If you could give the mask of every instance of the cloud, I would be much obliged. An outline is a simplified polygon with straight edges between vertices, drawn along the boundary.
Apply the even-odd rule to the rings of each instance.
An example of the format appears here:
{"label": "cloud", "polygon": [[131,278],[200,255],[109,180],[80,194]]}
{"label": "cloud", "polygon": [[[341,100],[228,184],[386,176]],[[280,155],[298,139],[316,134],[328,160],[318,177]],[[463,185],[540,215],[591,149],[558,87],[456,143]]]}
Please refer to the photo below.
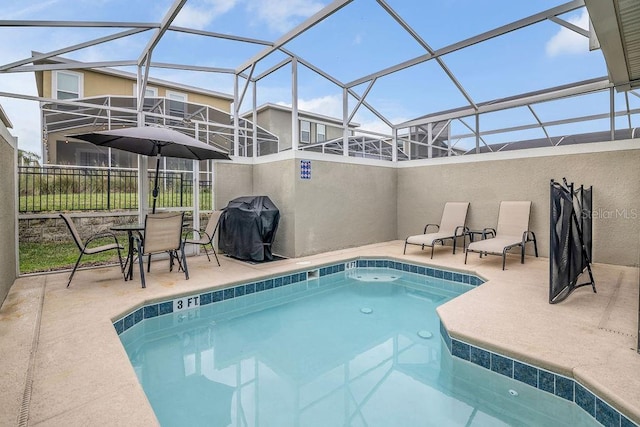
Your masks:
{"label": "cloud", "polygon": [[[547,55],[551,57],[559,56],[565,54],[578,54],[587,53],[589,50],[589,39],[565,27],[561,27],[559,31],[547,42],[545,47]],[[589,17],[585,8],[579,16],[567,20],[567,21],[587,30],[589,26]]]}
{"label": "cloud", "polygon": [[326,5],[323,2],[311,0],[249,0],[247,10],[255,15],[259,21],[266,23],[270,30],[283,33],[289,31],[300,21],[309,17],[320,10]]}
{"label": "cloud", "polygon": [[204,29],[218,17],[229,11],[235,7],[237,0],[205,0],[198,3],[187,3],[181,10],[178,15],[174,20],[172,24],[177,26],[188,27],[198,29]]}
{"label": "cloud", "polygon": [[27,6],[25,6],[24,2],[15,2],[16,8],[12,10],[4,5],[3,4],[4,11],[3,9],[4,15],[3,19],[12,20],[27,19],[37,13],[48,9],[53,6],[61,0],[47,0],[40,2],[33,2]]}
{"label": "cloud", "polygon": [[330,95],[307,100],[303,99],[298,100],[298,108],[302,110],[337,118],[342,118],[342,97],[338,95]]}
{"label": "cloud", "polygon": [[[315,113],[338,119],[342,119],[342,97],[338,95],[330,95],[326,96],[306,100],[302,99],[298,99],[298,109],[304,111]],[[276,104],[291,108],[292,107],[291,103],[281,102],[276,102]]]}

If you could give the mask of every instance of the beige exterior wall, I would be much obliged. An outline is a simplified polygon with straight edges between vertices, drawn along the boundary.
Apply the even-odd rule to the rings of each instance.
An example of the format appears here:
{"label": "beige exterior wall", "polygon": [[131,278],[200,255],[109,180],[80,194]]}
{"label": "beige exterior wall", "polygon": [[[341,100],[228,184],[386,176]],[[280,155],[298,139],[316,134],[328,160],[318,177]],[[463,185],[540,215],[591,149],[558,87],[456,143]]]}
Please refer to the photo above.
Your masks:
{"label": "beige exterior wall", "polygon": [[0,204],[0,236],[2,236],[2,245],[0,245],[0,306],[5,299],[13,283],[17,276],[16,271],[17,254],[16,249],[16,218],[15,193],[16,189],[15,170],[17,151],[16,143],[2,122],[0,122],[0,200],[3,200]]}
{"label": "beige exterior wall", "polygon": [[222,208],[233,198],[245,195],[267,195],[280,210],[281,217],[273,249],[274,253],[288,257],[298,257],[333,250],[395,239],[397,227],[396,214],[396,201],[397,174],[395,168],[316,160],[312,160],[312,179],[303,181],[300,177],[300,159],[289,158],[282,160],[268,161],[253,165],[219,164],[216,171],[216,198],[216,208]]}
{"label": "beige exterior wall", "polygon": [[[291,148],[292,144],[292,137],[291,114],[285,111],[273,109],[265,109],[267,110],[260,111],[257,116],[257,124],[279,137],[279,145],[281,151],[288,148]],[[251,120],[250,116],[246,117]]]}
{"label": "beige exterior wall", "polygon": [[[536,233],[540,255],[548,258],[549,250],[549,179],[561,180],[565,176],[569,182],[593,186],[593,257],[595,262],[625,265],[638,264],[640,243],[640,149],[630,150],[589,153],[452,164],[436,164],[419,167],[402,168],[398,170],[398,239],[404,239],[408,235],[421,233],[425,223],[439,223],[445,201],[469,201],[468,225],[475,229],[496,226],[499,203],[503,200],[529,200],[533,201],[529,228]],[[533,254],[533,248],[528,247],[527,252]]]}
{"label": "beige exterior wall", "polygon": [[[74,70],[73,73],[80,73],[84,75],[83,97],[89,97],[109,95],[120,96],[134,96],[134,86],[136,80],[114,75],[106,74],[86,70],[78,71]],[[188,102],[196,103],[206,105],[223,110],[230,113],[230,100],[193,92],[179,88],[175,88],[151,82],[147,86],[158,89],[158,97],[165,97],[168,91],[178,92],[187,94]],[[43,97],[48,98],[53,98],[52,93],[52,86],[53,84],[51,71],[45,71],[43,75]]]}
{"label": "beige exterior wall", "polygon": [[[452,163],[445,159],[435,159],[418,166],[402,164],[395,168],[363,163],[360,159],[345,159],[313,153],[283,153],[273,156],[266,156],[257,164],[217,164],[216,169],[216,208],[222,208],[233,198],[246,195],[268,195],[281,211],[281,220],[273,252],[289,257],[297,257],[354,246],[405,238],[409,235],[420,233],[426,223],[439,223],[445,201],[471,201],[467,225],[474,229],[496,226],[499,203],[503,200],[532,200],[530,229],[536,233],[541,257],[547,257],[549,250],[549,180],[566,178],[577,184],[594,185],[593,253],[595,262],[623,265],[637,265],[640,256],[640,148],[635,141],[627,141],[624,146],[613,151],[580,152],[619,143],[589,144],[586,148],[566,147],[562,150],[531,150],[526,153],[505,153],[505,160],[494,154],[465,157],[462,162]],[[300,162],[301,158],[312,159],[311,180],[300,180]],[[528,247],[528,253],[533,254],[532,247]]]}
{"label": "beige exterior wall", "polygon": [[253,195],[253,166],[249,164],[231,163],[216,163],[214,167],[214,209],[221,209],[226,207],[229,201],[241,196]]}
{"label": "beige exterior wall", "polygon": [[312,160],[311,167],[311,180],[300,180],[300,161],[296,160],[295,233],[296,256],[309,255],[344,248],[392,240],[396,238],[397,217],[396,204],[397,172],[395,168],[369,165]]}
{"label": "beige exterior wall", "polygon": [[257,164],[253,168],[253,195],[267,195],[278,208],[280,213],[280,219],[272,251],[277,254],[288,257],[294,257],[299,256],[296,246],[296,224],[298,217],[296,206],[297,192],[296,194],[295,165],[294,160],[288,159],[286,160]]}

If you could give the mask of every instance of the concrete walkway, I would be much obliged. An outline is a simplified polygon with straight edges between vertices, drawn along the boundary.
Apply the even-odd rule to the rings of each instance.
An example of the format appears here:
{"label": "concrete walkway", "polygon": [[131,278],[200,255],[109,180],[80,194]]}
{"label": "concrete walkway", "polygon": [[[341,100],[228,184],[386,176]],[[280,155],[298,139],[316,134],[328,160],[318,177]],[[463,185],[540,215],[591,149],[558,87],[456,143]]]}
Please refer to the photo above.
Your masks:
{"label": "concrete walkway", "polygon": [[220,256],[221,268],[202,256],[189,258],[190,280],[185,281],[183,273],[167,271],[166,262],[158,261],[147,278],[147,289],[140,289],[137,270],[133,282],[124,282],[118,269],[113,267],[82,270],[77,273],[70,288],[65,288],[69,272],[25,277],[17,279],[0,310],[0,359],[3,365],[0,375],[0,425],[60,425],[69,426],[104,425],[141,426],[158,424],[111,322],[133,308],[149,302],[243,282],[292,270],[309,271],[320,265],[359,256],[380,256],[474,272],[484,277],[488,282],[438,308],[438,312],[453,337],[577,379],[614,405],[631,419],[640,423],[640,356],[636,353],[638,317],[638,269],[606,265],[594,265],[598,294],[593,294],[589,288],[580,288],[564,302],[557,305],[548,305],[548,264],[546,259],[528,258],[523,266],[515,256],[507,260],[507,271],[502,271],[500,257],[480,258],[470,255],[468,265],[464,266],[464,254],[451,255],[450,248],[437,248],[433,261],[417,247],[409,247],[407,255],[402,255],[403,242],[395,241],[295,259],[252,265]]}

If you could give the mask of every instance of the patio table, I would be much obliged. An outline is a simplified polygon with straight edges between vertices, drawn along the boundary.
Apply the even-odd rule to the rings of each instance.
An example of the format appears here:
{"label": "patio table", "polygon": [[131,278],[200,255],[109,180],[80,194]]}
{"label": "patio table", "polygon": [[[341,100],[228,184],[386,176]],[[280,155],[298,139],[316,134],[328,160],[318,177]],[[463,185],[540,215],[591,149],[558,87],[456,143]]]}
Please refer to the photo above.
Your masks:
{"label": "patio table", "polygon": [[[145,224],[135,223],[130,224],[123,224],[110,227],[110,230],[116,232],[127,232],[129,245],[123,273],[125,281],[133,279],[133,266],[135,255],[134,232],[137,232],[140,239],[143,239],[143,232],[145,228]],[[182,228],[189,227],[190,223],[189,221],[183,221]]]}
{"label": "patio table", "polygon": [[124,224],[112,226],[110,229],[115,232],[122,231],[126,231],[128,235],[128,242],[129,244],[128,249],[127,256],[124,268],[124,277],[125,281],[133,278],[133,267],[135,251],[134,238],[134,232],[137,232],[141,239],[143,230],[144,232],[145,224],[134,223],[132,224]]}

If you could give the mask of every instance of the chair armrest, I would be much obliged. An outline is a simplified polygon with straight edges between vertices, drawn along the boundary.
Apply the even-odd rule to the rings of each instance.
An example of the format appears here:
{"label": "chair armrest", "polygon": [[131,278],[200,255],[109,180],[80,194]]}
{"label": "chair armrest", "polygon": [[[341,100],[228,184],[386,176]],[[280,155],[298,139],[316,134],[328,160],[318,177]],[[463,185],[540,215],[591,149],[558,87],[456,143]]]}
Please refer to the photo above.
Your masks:
{"label": "chair armrest", "polygon": [[195,238],[197,234],[198,239],[200,236],[201,231],[196,229],[189,229],[184,231],[183,232],[183,239],[185,240],[191,235]]}
{"label": "chair armrest", "polygon": [[427,234],[427,231],[428,227],[432,226],[436,227],[437,230],[439,230],[439,225],[437,224],[427,224],[424,228],[423,234]]}
{"label": "chair armrest", "polygon": [[524,231],[522,241],[523,247],[526,242],[531,241],[530,236],[533,233],[527,230],[528,231]]}
{"label": "chair armrest", "polygon": [[104,232],[97,233],[91,236],[84,242],[84,246],[87,247],[92,241],[103,238],[113,238],[114,242],[119,245],[120,245],[115,234],[112,232],[108,231],[104,231]]}
{"label": "chair armrest", "polygon": [[[469,231],[468,227],[464,226],[457,226],[454,232],[454,236],[456,237],[463,236]],[[459,234],[459,230],[462,230],[462,233]]]}
{"label": "chair armrest", "polygon": [[183,234],[183,239],[185,242],[190,234],[194,237],[195,237],[197,233],[198,240],[199,239],[203,236],[202,235],[206,236],[209,241],[211,241],[212,237],[207,234],[206,231],[201,231],[196,229],[192,229],[187,231]]}

